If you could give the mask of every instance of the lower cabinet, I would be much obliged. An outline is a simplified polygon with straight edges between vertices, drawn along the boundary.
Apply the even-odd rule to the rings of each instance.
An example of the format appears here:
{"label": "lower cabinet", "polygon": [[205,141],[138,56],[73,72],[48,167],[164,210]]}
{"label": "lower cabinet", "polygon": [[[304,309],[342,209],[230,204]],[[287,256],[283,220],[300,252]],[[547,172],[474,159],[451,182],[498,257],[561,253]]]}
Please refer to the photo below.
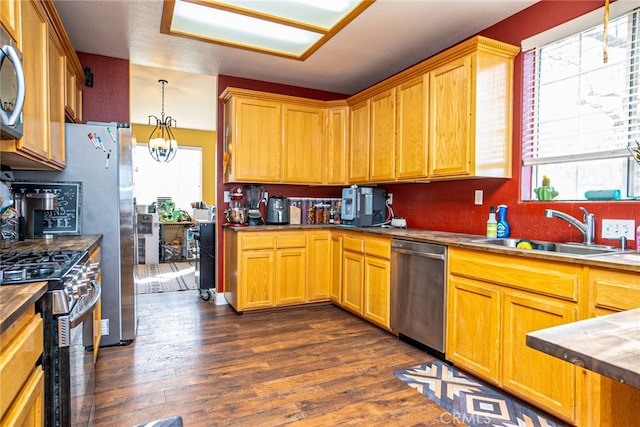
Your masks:
{"label": "lower cabinet", "polygon": [[333,232],[331,234],[330,248],[331,266],[330,275],[331,273],[330,282],[330,297],[331,301],[338,305],[342,304],[343,295],[342,288],[342,281],[343,261],[342,257],[343,247],[343,237],[341,233]]}
{"label": "lower cabinet", "polygon": [[224,234],[224,270],[225,298],[239,312],[325,301],[329,301],[332,272],[326,261],[330,260],[331,240],[329,231],[305,231],[307,230],[244,232],[225,229]]}
{"label": "lower cabinet", "polygon": [[391,244],[390,239],[362,235],[346,234],[342,241],[342,307],[386,329],[390,329],[390,252]]}
{"label": "lower cabinet", "polygon": [[577,297],[584,288],[582,267],[567,263],[559,263],[495,254],[449,247],[448,304],[446,355],[449,359],[462,368],[526,400],[543,407],[549,412],[572,423],[576,423],[577,368],[571,364],[529,348],[526,344],[526,333],[575,321],[579,319]]}
{"label": "lower cabinet", "polygon": [[44,425],[44,373],[42,367],[36,364],[43,353],[43,324],[42,319],[32,306],[0,335],[0,382],[2,389],[0,396],[0,419],[2,425],[14,425],[34,427]]}

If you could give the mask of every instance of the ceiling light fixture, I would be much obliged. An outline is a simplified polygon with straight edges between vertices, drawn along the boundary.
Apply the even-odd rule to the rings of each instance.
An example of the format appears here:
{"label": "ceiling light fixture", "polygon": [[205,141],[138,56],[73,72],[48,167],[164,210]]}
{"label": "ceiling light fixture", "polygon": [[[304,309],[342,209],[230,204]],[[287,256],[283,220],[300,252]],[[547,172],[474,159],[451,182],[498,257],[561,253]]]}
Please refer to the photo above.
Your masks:
{"label": "ceiling light fixture", "polygon": [[193,38],[226,46],[255,51],[304,61],[314,52],[374,3],[375,0],[282,0],[260,1],[234,0],[165,0],[161,28],[161,33]]}
{"label": "ceiling light fixture", "polygon": [[167,80],[162,79],[157,81],[162,85],[162,104],[161,119],[154,115],[149,115],[149,125],[151,125],[151,118],[155,119],[156,123],[149,137],[148,149],[153,159],[159,162],[169,162],[174,159],[178,149],[178,143],[171,129],[176,126],[176,121],[170,116],[165,117],[164,108],[164,85],[169,83]]}

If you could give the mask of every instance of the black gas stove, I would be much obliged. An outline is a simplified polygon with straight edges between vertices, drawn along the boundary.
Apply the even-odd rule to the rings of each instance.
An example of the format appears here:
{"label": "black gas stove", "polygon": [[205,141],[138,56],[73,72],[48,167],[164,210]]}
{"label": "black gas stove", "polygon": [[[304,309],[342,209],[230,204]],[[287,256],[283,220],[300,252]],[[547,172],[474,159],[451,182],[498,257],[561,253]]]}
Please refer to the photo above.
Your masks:
{"label": "black gas stove", "polygon": [[50,287],[55,287],[55,283],[62,281],[68,271],[76,265],[86,254],[87,252],[68,249],[59,249],[32,250],[20,251],[15,250],[7,252],[3,252],[0,256],[0,285],[7,285],[36,282],[39,281],[50,281]]}

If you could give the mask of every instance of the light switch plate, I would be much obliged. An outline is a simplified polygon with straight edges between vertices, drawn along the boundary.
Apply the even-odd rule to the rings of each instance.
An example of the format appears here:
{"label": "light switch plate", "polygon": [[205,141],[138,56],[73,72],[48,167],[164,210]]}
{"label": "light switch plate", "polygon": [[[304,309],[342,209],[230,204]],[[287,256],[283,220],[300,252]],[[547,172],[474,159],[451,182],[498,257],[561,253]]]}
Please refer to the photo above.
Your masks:
{"label": "light switch plate", "polygon": [[231,201],[230,191],[224,191],[224,202],[226,203],[230,203]]}
{"label": "light switch plate", "polygon": [[483,203],[483,190],[475,190],[475,205],[482,205]]}
{"label": "light switch plate", "polygon": [[101,336],[109,335],[110,331],[109,330],[109,319],[101,319]]}
{"label": "light switch plate", "polygon": [[630,240],[634,239],[635,224],[635,220],[626,220],[606,219],[602,219],[602,238],[609,239],[618,239],[623,236]]}

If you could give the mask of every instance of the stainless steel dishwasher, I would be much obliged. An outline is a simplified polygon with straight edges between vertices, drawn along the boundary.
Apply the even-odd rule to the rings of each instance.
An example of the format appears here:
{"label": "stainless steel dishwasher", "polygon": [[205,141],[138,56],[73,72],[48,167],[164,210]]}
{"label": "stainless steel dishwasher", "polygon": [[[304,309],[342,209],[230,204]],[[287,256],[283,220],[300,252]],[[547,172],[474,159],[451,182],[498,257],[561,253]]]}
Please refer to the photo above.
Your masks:
{"label": "stainless steel dishwasher", "polygon": [[435,351],[438,356],[444,357],[445,333],[445,309],[446,283],[445,278],[446,246],[435,244],[397,239],[392,239],[391,253],[391,328],[399,332],[401,339],[408,338],[410,343],[413,341]]}

